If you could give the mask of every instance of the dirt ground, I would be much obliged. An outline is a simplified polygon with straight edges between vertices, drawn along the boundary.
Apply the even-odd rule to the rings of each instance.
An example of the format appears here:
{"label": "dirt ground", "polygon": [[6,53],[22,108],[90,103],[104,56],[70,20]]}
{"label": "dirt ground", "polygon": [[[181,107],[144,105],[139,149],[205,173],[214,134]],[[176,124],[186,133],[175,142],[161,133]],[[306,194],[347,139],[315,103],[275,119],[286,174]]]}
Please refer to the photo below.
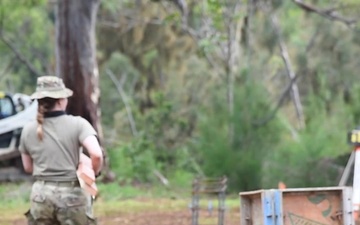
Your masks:
{"label": "dirt ground", "polygon": [[[123,225],[127,224],[136,225],[192,225],[192,216],[191,212],[187,211],[178,211],[174,212],[168,212],[164,213],[160,212],[148,212],[139,214],[119,216],[111,218],[100,218],[100,224],[105,225],[112,225],[119,224]],[[200,213],[198,221],[198,225],[219,225],[217,213],[210,215],[207,213]],[[223,225],[237,225],[240,223],[239,212],[228,212],[225,216]]]}
{"label": "dirt ground", "polygon": [[[119,213],[119,215],[99,218],[99,225],[192,225],[192,215],[191,211],[173,211],[171,212],[148,212],[129,214],[125,214]],[[216,212],[211,215],[206,212],[201,212],[198,221],[198,225],[218,225],[218,216]],[[239,213],[240,212],[234,210],[225,213],[224,225],[237,225],[240,223],[239,219]],[[9,221],[5,224],[22,225],[26,225],[26,220],[17,220],[15,221]]]}

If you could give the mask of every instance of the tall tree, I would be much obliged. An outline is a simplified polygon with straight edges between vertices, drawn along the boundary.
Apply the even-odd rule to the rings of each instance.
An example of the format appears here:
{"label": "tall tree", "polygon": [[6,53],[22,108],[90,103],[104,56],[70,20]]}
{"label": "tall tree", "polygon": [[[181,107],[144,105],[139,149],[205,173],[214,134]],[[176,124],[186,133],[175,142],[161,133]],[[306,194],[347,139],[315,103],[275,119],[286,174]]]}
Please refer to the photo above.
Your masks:
{"label": "tall tree", "polygon": [[57,75],[63,78],[66,86],[74,91],[74,96],[69,100],[68,109],[69,113],[82,116],[90,122],[98,132],[102,140],[102,133],[100,119],[100,115],[99,100],[100,96],[98,67],[96,59],[96,46],[95,31],[96,17],[100,0],[78,0],[76,1],[68,0],[57,1],[56,10],[56,53],[57,67],[56,71]]}

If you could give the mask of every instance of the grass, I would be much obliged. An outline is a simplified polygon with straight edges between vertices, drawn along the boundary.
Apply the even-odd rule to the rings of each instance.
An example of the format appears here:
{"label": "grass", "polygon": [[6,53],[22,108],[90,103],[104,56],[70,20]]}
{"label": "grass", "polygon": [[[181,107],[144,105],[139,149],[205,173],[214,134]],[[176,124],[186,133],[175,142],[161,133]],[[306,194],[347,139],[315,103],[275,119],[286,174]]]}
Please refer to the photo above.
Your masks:
{"label": "grass", "polygon": [[[183,187],[177,188],[166,188],[162,186],[140,186],[136,187],[128,186],[121,186],[116,183],[112,183],[110,184],[99,184],[98,186],[100,194],[96,200],[94,206],[94,210],[97,217],[109,217],[121,214],[131,214],[143,212],[168,212],[184,210],[190,210],[189,207],[191,204],[191,190]],[[29,209],[29,197],[31,189],[31,183],[19,183],[17,184],[0,184],[0,210],[2,215],[0,221],[1,224],[5,224],[10,221],[25,219],[23,214]],[[226,208],[238,208],[239,204],[238,197],[235,195],[228,195],[226,201]],[[202,197],[200,201],[200,207],[206,209],[209,202],[211,202],[216,209],[217,205],[217,198]]]}
{"label": "grass", "polygon": [[7,221],[11,221],[24,218],[24,214],[29,208],[29,198],[31,187],[31,185],[27,183],[21,184],[5,184],[7,185],[1,184],[0,187],[0,210],[2,215],[0,219]]}

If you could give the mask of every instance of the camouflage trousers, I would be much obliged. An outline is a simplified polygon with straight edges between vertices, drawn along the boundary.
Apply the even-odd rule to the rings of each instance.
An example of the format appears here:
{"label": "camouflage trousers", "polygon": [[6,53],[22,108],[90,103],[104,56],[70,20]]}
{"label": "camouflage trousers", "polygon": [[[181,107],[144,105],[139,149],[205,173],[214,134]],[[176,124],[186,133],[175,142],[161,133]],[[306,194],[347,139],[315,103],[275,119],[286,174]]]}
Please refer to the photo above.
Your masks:
{"label": "camouflage trousers", "polygon": [[31,202],[31,209],[25,214],[28,219],[28,224],[31,225],[96,225],[97,223],[92,214],[92,207],[89,202],[89,197],[80,186],[75,181],[73,186],[69,183],[58,182],[60,183],[51,182],[37,181],[33,184],[30,198]]}

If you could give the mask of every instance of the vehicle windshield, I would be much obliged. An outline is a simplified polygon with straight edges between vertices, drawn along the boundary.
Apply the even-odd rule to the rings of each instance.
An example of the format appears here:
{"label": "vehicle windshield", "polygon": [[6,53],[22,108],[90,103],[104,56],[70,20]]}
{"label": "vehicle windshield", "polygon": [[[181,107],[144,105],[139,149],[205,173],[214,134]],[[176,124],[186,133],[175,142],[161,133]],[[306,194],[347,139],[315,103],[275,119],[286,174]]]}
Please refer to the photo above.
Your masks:
{"label": "vehicle windshield", "polygon": [[12,100],[9,96],[5,96],[1,98],[0,99],[0,119],[2,119],[11,116],[15,114],[15,111],[14,106]]}

